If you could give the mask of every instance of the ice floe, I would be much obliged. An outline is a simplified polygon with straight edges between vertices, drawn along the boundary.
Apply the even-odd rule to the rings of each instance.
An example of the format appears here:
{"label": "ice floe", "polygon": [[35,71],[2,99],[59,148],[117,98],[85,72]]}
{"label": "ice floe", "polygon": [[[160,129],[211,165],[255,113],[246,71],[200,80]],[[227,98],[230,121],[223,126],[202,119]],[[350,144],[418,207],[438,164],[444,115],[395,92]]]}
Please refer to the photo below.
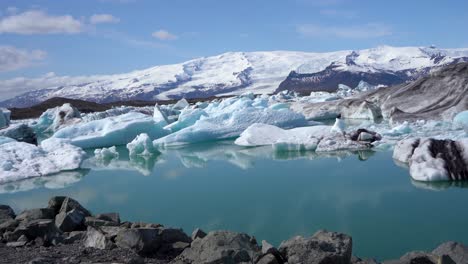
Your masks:
{"label": "ice floe", "polygon": [[150,156],[157,152],[157,151],[154,147],[151,138],[145,133],[141,133],[143,134],[138,135],[134,140],[127,144],[127,148],[129,151],[129,155],[132,156]]}
{"label": "ice floe", "polygon": [[154,121],[152,117],[141,113],[133,112],[117,116],[105,118],[100,120],[96,120],[85,123],[80,123],[58,130],[51,138],[60,138],[69,139],[72,144],[84,148],[93,148],[106,147],[126,144],[133,140],[136,136],[142,133],[147,133],[151,138],[155,139],[168,134],[168,131],[157,125]]}
{"label": "ice floe", "polygon": [[115,146],[111,146],[113,147],[96,149],[94,151],[94,155],[96,159],[103,160],[105,163],[105,161],[109,161],[115,158],[119,158],[119,154]]}
{"label": "ice floe", "polygon": [[42,176],[79,168],[85,154],[80,148],[69,144],[67,140],[51,139],[46,142],[43,142],[40,147],[30,144],[22,142],[11,142],[0,145],[0,183],[19,180],[31,177]]}
{"label": "ice floe", "polygon": [[395,147],[393,157],[399,162],[408,164],[411,177],[417,181],[455,181],[468,179],[468,138],[461,139],[456,141],[450,140],[441,140],[429,138],[409,138],[399,142]]}

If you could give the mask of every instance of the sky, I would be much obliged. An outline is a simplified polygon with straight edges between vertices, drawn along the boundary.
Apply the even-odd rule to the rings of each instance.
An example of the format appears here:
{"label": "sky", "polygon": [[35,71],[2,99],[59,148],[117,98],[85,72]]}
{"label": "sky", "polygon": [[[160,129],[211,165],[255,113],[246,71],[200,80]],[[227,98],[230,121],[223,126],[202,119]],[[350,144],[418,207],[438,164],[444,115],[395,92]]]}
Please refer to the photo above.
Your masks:
{"label": "sky", "polygon": [[221,0],[53,0],[0,0],[0,82],[15,79],[45,76],[67,76],[122,73],[159,65],[177,63],[198,57],[215,55],[230,51],[292,50],[317,52],[371,48],[380,45],[405,46],[424,46],[435,45],[442,48],[455,48],[468,47],[468,0],[428,0],[424,1],[394,0],[390,1],[376,0],[239,0],[233,1]]}

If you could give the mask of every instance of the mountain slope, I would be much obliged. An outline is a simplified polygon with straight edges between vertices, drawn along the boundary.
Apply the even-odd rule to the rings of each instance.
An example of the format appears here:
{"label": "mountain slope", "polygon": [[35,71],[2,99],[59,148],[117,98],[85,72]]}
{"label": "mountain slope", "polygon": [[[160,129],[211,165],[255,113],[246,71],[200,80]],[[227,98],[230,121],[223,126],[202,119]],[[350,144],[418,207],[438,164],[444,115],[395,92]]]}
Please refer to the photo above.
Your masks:
{"label": "mountain slope", "polygon": [[323,53],[315,53],[284,51],[260,52],[232,52],[210,57],[194,59],[180,64],[158,66],[147,69],[124,74],[95,76],[63,77],[52,75],[34,79],[6,80],[0,84],[0,88],[10,89],[16,86],[25,87],[32,91],[0,103],[4,106],[26,107],[54,97],[72,98],[103,103],[107,102],[131,100],[161,100],[182,98],[202,98],[216,95],[237,94],[250,91],[257,93],[272,93],[279,89],[295,90],[294,86],[283,85],[294,74],[306,80],[301,86],[305,91],[318,90],[332,90],[339,82],[352,87],[362,79],[372,84],[398,84],[419,76],[427,74],[432,68],[448,64],[468,58],[468,49],[446,49],[407,47],[402,48],[383,46],[378,48],[356,51],[342,51]]}

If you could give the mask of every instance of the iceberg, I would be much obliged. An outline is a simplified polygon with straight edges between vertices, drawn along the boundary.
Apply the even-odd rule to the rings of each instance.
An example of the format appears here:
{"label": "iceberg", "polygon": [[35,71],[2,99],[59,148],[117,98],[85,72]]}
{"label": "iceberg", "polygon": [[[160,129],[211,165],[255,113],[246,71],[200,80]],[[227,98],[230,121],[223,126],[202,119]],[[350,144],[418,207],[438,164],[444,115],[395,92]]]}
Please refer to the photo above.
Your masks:
{"label": "iceberg", "polygon": [[181,111],[181,112],[178,118],[178,120],[166,126],[165,128],[171,130],[169,131],[175,132],[192,125],[197,121],[203,116],[208,116],[208,115],[203,109],[197,108],[194,109],[190,108],[186,108]]}
{"label": "iceberg", "polygon": [[13,142],[17,141],[13,139],[8,137],[0,136],[0,145],[12,142]]}
{"label": "iceberg", "polygon": [[85,155],[84,151],[76,146],[70,145],[68,141],[57,139],[51,139],[46,142],[42,142],[40,147],[30,144],[22,142],[11,142],[0,145],[0,184],[7,182],[19,180],[27,178],[48,175],[63,171],[74,170],[80,167],[80,165]]}
{"label": "iceberg", "polygon": [[43,133],[54,132],[58,130],[63,127],[81,122],[81,113],[74,107],[70,103],[66,103],[61,106],[49,109],[44,112],[39,118],[37,122],[34,126],[35,131],[38,133]]}
{"label": "iceberg", "polygon": [[94,151],[94,155],[96,159],[101,160],[104,162],[106,162],[111,160],[115,158],[119,158],[119,154],[117,151],[115,146],[114,146],[107,148],[95,149]]}
{"label": "iceberg", "polygon": [[135,156],[149,156],[153,155],[153,154],[158,151],[154,148],[152,141],[148,135],[149,134],[143,133],[139,135],[133,140],[133,141],[127,144],[127,148],[129,152],[130,157]]}
{"label": "iceberg", "polygon": [[408,164],[411,177],[417,181],[456,181],[468,179],[468,138],[466,138],[455,141],[447,139],[417,138],[411,138],[400,141],[395,147],[393,156],[396,161]]}
{"label": "iceberg", "polygon": [[321,125],[308,127],[300,127],[287,130],[272,125],[256,123],[248,127],[246,130],[241,133],[240,137],[236,139],[234,143],[241,146],[257,146],[272,145],[276,150],[281,151],[312,150],[316,149],[320,139],[326,135],[330,134],[330,126],[325,126]]}
{"label": "iceberg", "polygon": [[179,110],[181,110],[186,107],[189,106],[189,105],[188,101],[184,98],[181,99],[176,103],[172,106],[172,109]]}
{"label": "iceberg", "polygon": [[468,129],[468,109],[457,114],[453,119],[453,121],[455,124],[463,126],[463,127]]}
{"label": "iceberg", "polygon": [[0,129],[4,128],[9,126],[10,122],[11,115],[11,111],[7,109],[3,108],[0,108]]}
{"label": "iceberg", "polygon": [[411,133],[411,128],[408,122],[406,121],[402,122],[404,123],[398,125],[387,131],[382,134],[389,136],[397,136]]}
{"label": "iceberg", "polygon": [[238,136],[249,126],[255,123],[260,123],[269,124],[284,128],[290,128],[294,127],[305,126],[309,124],[305,119],[303,115],[291,111],[287,109],[275,110],[251,107],[252,101],[248,102],[239,99],[237,102],[226,107],[220,114],[204,118],[197,121],[191,126],[154,141],[154,145],[163,146],[179,145],[200,142],[217,140],[233,138]]}
{"label": "iceberg", "polygon": [[87,123],[80,123],[63,128],[57,131],[51,138],[58,138],[69,139],[71,144],[75,145],[82,148],[94,148],[124,145],[133,140],[138,135],[142,133],[146,133],[153,139],[155,139],[168,134],[168,131],[161,127],[156,125],[152,117],[141,113],[131,112],[126,114],[118,116],[105,118],[100,120],[91,121]]}
{"label": "iceberg", "polygon": [[12,124],[8,127],[0,130],[0,136],[11,138],[17,141],[24,142],[32,144],[37,144],[37,137],[34,131],[31,127],[26,124],[20,123],[15,123],[13,124]]}
{"label": "iceberg", "polygon": [[158,104],[156,104],[154,108],[153,115],[153,119],[155,122],[157,126],[163,127],[168,125],[169,123],[167,116],[162,112]]}

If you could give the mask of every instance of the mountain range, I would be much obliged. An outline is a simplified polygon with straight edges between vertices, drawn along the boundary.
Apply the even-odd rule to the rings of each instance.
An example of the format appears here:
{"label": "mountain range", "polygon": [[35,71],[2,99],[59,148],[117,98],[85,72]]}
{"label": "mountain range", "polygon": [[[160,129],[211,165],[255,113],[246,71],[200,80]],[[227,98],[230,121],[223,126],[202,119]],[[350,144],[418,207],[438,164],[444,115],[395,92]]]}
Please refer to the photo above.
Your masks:
{"label": "mountain range", "polygon": [[49,75],[34,79],[23,80],[17,84],[8,80],[0,83],[0,91],[3,85],[25,85],[30,91],[0,103],[3,107],[28,107],[54,97],[60,97],[104,103],[132,100],[163,100],[184,98],[200,98],[225,95],[239,94],[247,92],[262,93],[273,93],[285,90],[291,90],[302,93],[309,93],[313,91],[335,91],[340,83],[354,88],[362,80],[370,84],[392,86],[415,80],[443,66],[468,60],[468,49],[441,49],[434,47],[402,47],[381,46],[371,49],[353,50],[319,53],[284,51],[252,52],[230,52],[215,56],[198,58],[179,64],[157,66],[147,69],[122,74],[108,75],[80,76],[76,77]]}

